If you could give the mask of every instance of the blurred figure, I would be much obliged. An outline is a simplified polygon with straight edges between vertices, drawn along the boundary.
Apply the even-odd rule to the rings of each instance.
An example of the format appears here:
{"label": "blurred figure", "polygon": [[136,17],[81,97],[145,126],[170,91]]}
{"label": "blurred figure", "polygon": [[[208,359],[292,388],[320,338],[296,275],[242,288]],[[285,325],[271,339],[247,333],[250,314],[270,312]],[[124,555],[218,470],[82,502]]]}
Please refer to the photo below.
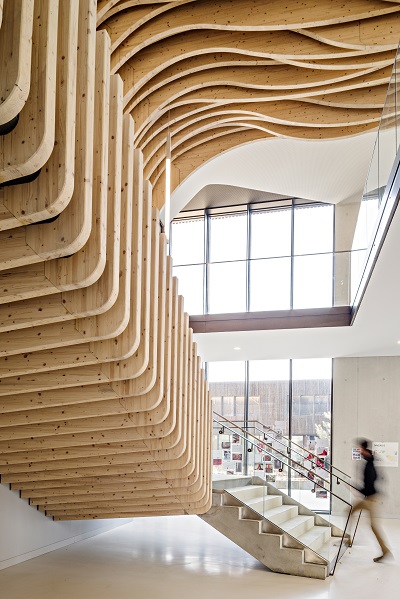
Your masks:
{"label": "blurred figure", "polygon": [[381,549],[381,554],[373,559],[374,562],[378,562],[391,555],[390,552],[383,539],[382,534],[377,525],[376,520],[376,510],[377,492],[375,486],[377,475],[374,463],[374,457],[371,451],[368,447],[368,442],[365,440],[360,443],[361,449],[360,451],[362,458],[366,461],[363,474],[363,487],[358,491],[365,497],[353,505],[353,514],[358,511],[365,510],[369,512],[371,529]]}

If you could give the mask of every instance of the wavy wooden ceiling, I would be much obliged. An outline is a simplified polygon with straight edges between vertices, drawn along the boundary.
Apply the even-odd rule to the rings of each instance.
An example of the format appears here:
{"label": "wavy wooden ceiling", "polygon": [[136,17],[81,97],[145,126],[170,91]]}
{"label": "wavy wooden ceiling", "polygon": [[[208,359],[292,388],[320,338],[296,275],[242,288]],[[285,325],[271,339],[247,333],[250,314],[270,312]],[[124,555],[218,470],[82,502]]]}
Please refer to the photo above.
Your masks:
{"label": "wavy wooden ceiling", "polygon": [[98,5],[98,28],[107,30],[112,41],[111,72],[120,74],[124,83],[124,110],[132,114],[136,124],[135,143],[144,153],[145,176],[154,184],[154,201],[160,208],[163,204],[165,148],[168,129],[172,139],[172,185],[173,189],[200,165],[221,153],[240,144],[275,137],[321,140],[354,135],[374,129],[379,121],[400,33],[400,5],[399,1],[355,0],[344,4],[341,0],[290,0],[284,3],[280,0],[178,0],[169,2],[140,0],[99,0]]}

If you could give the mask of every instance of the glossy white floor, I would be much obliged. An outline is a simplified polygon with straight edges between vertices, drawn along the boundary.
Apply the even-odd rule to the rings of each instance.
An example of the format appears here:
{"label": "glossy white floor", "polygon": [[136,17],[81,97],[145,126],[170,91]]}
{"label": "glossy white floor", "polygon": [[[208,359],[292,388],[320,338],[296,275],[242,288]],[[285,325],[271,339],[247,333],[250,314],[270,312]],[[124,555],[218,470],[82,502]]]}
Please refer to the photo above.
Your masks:
{"label": "glossy white floor", "polygon": [[333,577],[320,581],[272,573],[197,517],[193,516],[175,517],[137,519],[114,530],[9,568],[0,572],[0,595],[2,599],[166,599],[185,597],[191,599],[238,598],[264,599],[271,596],[280,599],[393,599],[398,597],[400,581],[400,520],[381,520],[395,560],[377,564],[371,560],[378,553],[365,523],[361,524],[355,545],[342,559]]}

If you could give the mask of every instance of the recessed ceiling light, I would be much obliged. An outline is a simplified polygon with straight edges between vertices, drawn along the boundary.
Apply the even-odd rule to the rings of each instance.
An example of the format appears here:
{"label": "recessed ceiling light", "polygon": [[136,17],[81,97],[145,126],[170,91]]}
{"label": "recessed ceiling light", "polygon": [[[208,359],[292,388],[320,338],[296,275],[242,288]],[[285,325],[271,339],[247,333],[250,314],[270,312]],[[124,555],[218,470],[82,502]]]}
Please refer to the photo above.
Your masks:
{"label": "recessed ceiling light", "polygon": [[400,344],[400,340],[396,342],[398,343],[399,344]]}
{"label": "recessed ceiling light", "polygon": [[240,350],[242,348],[238,347],[235,347],[232,349],[236,350]]}

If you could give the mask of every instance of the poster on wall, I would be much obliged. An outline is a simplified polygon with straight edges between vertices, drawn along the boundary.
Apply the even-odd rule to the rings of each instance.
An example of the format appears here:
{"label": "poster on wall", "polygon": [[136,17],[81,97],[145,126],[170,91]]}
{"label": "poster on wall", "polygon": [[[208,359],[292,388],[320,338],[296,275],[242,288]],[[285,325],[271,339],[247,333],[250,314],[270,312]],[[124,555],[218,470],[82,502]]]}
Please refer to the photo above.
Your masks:
{"label": "poster on wall", "polygon": [[220,450],[213,450],[213,465],[218,466],[218,465],[222,465],[222,451]]}
{"label": "poster on wall", "polygon": [[317,498],[321,498],[326,499],[327,497],[327,490],[322,488],[317,488],[315,494]]}
{"label": "poster on wall", "polygon": [[372,452],[376,461],[376,466],[385,467],[398,467],[398,452],[399,446],[398,442],[372,442]]}
{"label": "poster on wall", "polygon": [[353,446],[352,451],[352,459],[353,461],[357,461],[361,460],[361,452],[359,447],[355,448]]}

